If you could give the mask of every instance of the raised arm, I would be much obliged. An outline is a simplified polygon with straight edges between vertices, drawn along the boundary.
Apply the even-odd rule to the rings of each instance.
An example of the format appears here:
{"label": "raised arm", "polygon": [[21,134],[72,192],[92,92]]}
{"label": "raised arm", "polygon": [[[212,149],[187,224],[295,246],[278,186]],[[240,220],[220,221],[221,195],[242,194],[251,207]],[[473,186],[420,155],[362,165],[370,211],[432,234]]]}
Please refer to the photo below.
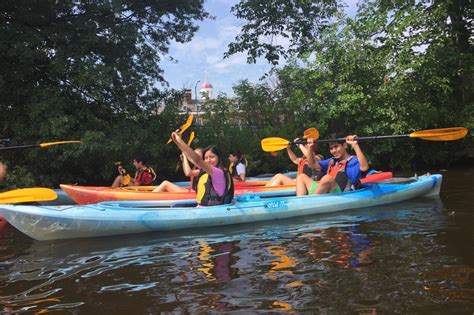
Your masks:
{"label": "raised arm", "polygon": [[308,138],[308,143],[306,147],[303,146],[305,150],[302,150],[306,157],[308,162],[308,166],[313,169],[319,170],[322,168],[321,167],[318,162],[320,161],[319,156],[317,159],[313,153],[314,151],[314,146],[315,144],[313,139],[312,138]]}
{"label": "raised arm", "polygon": [[368,171],[369,167],[368,161],[367,160],[358,143],[357,136],[355,135],[350,135],[346,137],[346,143],[350,144],[353,149],[355,152],[360,164],[360,169],[363,173],[364,172]]}
{"label": "raised arm", "polygon": [[288,144],[287,148],[287,152],[289,157],[293,163],[297,165],[298,163],[300,158],[297,157],[296,154],[292,151],[290,146]]}
{"label": "raised arm", "polygon": [[171,135],[172,139],[181,151],[190,159],[192,163],[200,168],[204,171],[212,176],[212,166],[204,161],[192,148],[183,141],[178,132],[174,131]]}
{"label": "raised arm", "polygon": [[181,156],[182,160],[182,163],[184,175],[188,177],[195,176],[199,175],[199,170],[193,170],[190,165],[189,161],[187,157],[183,152]]}

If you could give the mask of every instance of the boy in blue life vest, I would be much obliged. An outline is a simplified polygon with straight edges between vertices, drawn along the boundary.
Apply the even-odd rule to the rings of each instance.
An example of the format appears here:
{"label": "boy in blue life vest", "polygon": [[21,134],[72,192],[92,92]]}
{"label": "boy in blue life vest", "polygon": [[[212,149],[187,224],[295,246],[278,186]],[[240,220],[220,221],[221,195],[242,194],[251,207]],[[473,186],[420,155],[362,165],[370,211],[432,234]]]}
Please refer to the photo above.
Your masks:
{"label": "boy in blue life vest", "polygon": [[[305,174],[298,174],[296,184],[296,190],[297,196],[316,194],[321,194],[348,191],[360,188],[360,179],[364,177],[369,168],[367,160],[358,143],[356,135],[350,135],[345,138],[346,142],[344,143],[333,142],[329,143],[329,148],[332,158],[320,161],[316,161],[310,153],[307,157],[308,161],[308,166],[314,169],[319,169],[325,174],[318,183]],[[347,150],[348,143],[352,148],[357,156],[350,155]],[[308,145],[310,148],[315,145],[313,139],[308,139]]]}

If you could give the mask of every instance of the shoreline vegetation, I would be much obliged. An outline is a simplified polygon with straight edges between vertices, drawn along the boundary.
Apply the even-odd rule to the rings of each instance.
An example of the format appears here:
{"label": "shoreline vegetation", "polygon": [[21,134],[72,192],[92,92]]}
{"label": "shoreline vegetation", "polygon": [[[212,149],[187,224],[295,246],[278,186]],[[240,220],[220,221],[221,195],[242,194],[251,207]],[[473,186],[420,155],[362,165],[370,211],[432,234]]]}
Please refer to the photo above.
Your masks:
{"label": "shoreline vegetation", "polygon": [[[233,98],[223,94],[199,102],[200,125],[195,124],[187,132],[196,131],[193,148],[216,144],[225,153],[240,150],[249,161],[248,175],[279,172],[291,166],[285,154],[272,155],[261,150],[259,141],[266,137],[297,138],[309,127],[317,128],[322,137],[355,134],[361,136],[404,134],[416,130],[463,126],[472,131],[474,127],[472,13],[469,1],[444,2],[420,1],[407,4],[370,0],[361,2],[354,17],[345,16],[343,8],[333,1],[304,2],[241,0],[230,11],[243,22],[241,32],[230,44],[224,58],[242,52],[251,64],[262,58],[275,67],[258,83],[243,80],[235,83]],[[203,1],[193,0],[170,4],[124,1],[119,5],[113,1],[75,2],[67,3],[50,0],[26,3],[6,0],[1,2],[5,20],[0,29],[0,109],[1,115],[0,144],[9,139],[10,145],[72,140],[83,141],[78,145],[1,152],[0,159],[8,168],[8,177],[0,184],[6,187],[57,187],[61,183],[76,183],[82,185],[110,185],[116,174],[115,161],[131,161],[134,155],[143,156],[155,170],[159,181],[182,178],[175,170],[179,152],[173,144],[165,145],[170,133],[185,122],[190,113],[183,106],[185,91],[168,88],[160,62],[170,57],[170,41],[188,44],[196,33],[198,22],[211,18]],[[465,139],[448,142],[434,142],[390,140],[362,144],[372,169],[397,171],[471,166],[474,158],[474,141],[469,134]],[[268,40],[266,34],[288,38],[288,48]],[[323,156],[330,156],[326,148],[322,146]],[[124,163],[125,169],[133,171],[132,165]]]}

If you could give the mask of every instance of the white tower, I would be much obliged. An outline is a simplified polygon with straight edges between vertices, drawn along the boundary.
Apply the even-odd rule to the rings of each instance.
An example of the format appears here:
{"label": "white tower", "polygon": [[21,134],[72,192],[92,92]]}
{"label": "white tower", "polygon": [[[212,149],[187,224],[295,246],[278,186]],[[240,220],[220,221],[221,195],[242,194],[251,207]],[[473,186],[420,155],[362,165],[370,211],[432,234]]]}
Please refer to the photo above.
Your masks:
{"label": "white tower", "polygon": [[208,100],[212,98],[212,92],[213,86],[206,80],[202,83],[200,91],[201,99],[203,101]]}

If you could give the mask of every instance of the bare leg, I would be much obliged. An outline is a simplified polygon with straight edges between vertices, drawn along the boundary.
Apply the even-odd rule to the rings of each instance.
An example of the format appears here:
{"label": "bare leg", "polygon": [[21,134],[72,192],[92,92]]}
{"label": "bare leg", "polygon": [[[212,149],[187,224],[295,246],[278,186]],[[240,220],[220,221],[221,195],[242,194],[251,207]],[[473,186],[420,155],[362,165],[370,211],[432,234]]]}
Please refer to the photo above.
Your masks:
{"label": "bare leg", "polygon": [[313,180],[305,174],[298,174],[296,180],[296,195],[299,196],[303,196],[308,194],[308,192],[313,184]]}
{"label": "bare leg", "polygon": [[295,185],[296,183],[297,182],[293,179],[280,173],[273,176],[273,178],[264,186],[272,186],[291,185]]}
{"label": "bare leg", "polygon": [[175,185],[175,184],[166,180],[159,185],[159,186],[152,191],[155,192],[188,192],[189,190],[187,188]]}
{"label": "bare leg", "polygon": [[330,192],[336,189],[337,183],[334,178],[328,175],[325,175],[319,182],[317,187],[313,194],[325,194]]}

